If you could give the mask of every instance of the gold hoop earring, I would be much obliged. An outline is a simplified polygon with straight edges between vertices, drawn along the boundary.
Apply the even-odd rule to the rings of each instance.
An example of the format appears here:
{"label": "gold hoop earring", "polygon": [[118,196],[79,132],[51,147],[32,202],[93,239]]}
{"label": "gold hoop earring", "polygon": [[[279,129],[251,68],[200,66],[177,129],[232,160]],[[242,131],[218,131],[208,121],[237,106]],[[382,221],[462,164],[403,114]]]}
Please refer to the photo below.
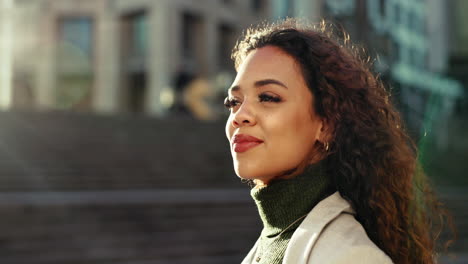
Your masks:
{"label": "gold hoop earring", "polygon": [[328,151],[329,149],[329,143],[327,142],[325,142],[324,145],[325,150]]}

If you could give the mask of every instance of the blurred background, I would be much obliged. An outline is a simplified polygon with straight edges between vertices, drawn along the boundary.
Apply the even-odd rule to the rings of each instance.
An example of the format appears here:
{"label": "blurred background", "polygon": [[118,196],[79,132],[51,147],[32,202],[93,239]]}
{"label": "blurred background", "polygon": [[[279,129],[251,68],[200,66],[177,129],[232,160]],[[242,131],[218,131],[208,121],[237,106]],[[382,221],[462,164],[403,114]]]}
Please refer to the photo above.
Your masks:
{"label": "blurred background", "polygon": [[242,30],[252,24],[287,17],[303,17],[315,23],[324,18],[337,24],[350,34],[352,42],[366,49],[374,62],[374,69],[391,89],[393,98],[421,152],[420,159],[445,205],[452,211],[458,232],[458,240],[441,258],[441,263],[468,263],[468,26],[468,1],[459,0],[0,0],[0,263],[51,263],[76,264],[119,263],[123,264],[164,263],[240,263],[258,236],[261,224],[247,186],[237,178],[232,168],[229,146],[224,134],[224,123],[228,113],[223,108],[223,98],[235,75],[230,52]]}

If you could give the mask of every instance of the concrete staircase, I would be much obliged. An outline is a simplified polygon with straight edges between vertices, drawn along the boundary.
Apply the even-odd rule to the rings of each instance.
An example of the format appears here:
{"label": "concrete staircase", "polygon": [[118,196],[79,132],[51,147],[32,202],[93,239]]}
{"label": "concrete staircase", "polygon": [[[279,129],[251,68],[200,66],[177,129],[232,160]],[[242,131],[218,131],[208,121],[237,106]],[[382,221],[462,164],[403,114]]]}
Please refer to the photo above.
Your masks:
{"label": "concrete staircase", "polygon": [[[97,116],[88,114],[53,112],[0,112],[0,263],[15,264],[91,264],[228,263],[239,263],[253,244],[262,228],[254,205],[249,195],[249,188],[234,175],[228,144],[224,134],[224,122],[204,123],[182,118],[163,120],[140,116]],[[446,188],[440,190],[442,199],[453,212],[458,231],[458,239],[451,250],[461,257],[454,260],[444,256],[441,263],[465,263],[468,249],[468,192],[463,188]]]}
{"label": "concrete staircase", "polygon": [[55,263],[59,264],[156,263],[239,263],[253,244],[260,231],[261,226],[254,204],[249,195],[249,188],[240,182],[233,172],[228,143],[225,137],[223,122],[213,123],[202,123],[189,119],[159,120],[141,116],[98,116],[86,114],[53,112],[48,113],[0,112],[0,263],[23,264]]}
{"label": "concrete staircase", "polygon": [[0,191],[81,190],[175,188],[197,188],[202,187],[227,188],[243,186],[233,172],[228,143],[224,131],[224,122],[204,123],[189,119],[160,120],[138,116],[96,116],[92,115],[55,112],[49,113],[36,113],[0,112]]}
{"label": "concrete staircase", "polygon": [[[109,263],[239,263],[253,244],[261,228],[254,206],[245,190],[227,189],[223,190],[157,190],[134,192],[74,192],[75,199],[63,192],[62,201],[53,201],[47,198],[47,193],[36,194],[34,201],[19,200],[15,202],[13,193],[1,196],[3,201],[8,200],[8,204],[3,202],[0,208],[2,215],[0,219],[0,263],[84,263],[88,264]],[[75,197],[84,197],[80,201]],[[55,197],[61,197],[57,192]]]}

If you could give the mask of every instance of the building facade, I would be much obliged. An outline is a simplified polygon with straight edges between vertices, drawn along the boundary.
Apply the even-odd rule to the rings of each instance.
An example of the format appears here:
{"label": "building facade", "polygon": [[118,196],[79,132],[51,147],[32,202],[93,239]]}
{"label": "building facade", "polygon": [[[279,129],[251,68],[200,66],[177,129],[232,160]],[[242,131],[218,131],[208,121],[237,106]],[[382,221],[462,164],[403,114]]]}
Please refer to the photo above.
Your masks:
{"label": "building facade", "polygon": [[[448,77],[450,54],[450,27],[449,10],[454,11],[449,2],[434,0],[384,0],[316,0],[312,1],[292,0],[274,0],[272,9],[276,11],[274,18],[279,17],[291,16],[304,17],[316,22],[321,18],[325,18],[336,23],[341,26],[349,33],[352,43],[365,47],[369,55],[375,59],[374,68],[383,80],[390,84],[394,98],[407,122],[410,131],[416,139],[429,133],[434,127],[438,145],[442,147],[447,145],[447,121],[454,111],[455,102],[463,95],[463,87],[460,82]],[[464,27],[453,27],[457,30]],[[464,49],[459,46],[459,50]]]}
{"label": "building facade", "polygon": [[127,112],[138,112],[154,115],[164,115],[173,100],[173,76],[183,68],[190,68],[193,74],[210,78],[224,71],[232,71],[232,65],[229,57],[231,48],[242,29],[266,17],[269,12],[269,1],[259,0],[201,0],[197,1],[183,0],[79,0],[2,0],[3,20],[8,22],[9,42],[12,58],[0,58],[2,64],[10,66],[12,74],[0,80],[12,79],[10,85],[2,85],[3,108],[74,109],[104,113]]}
{"label": "building facade", "polygon": [[467,98],[468,91],[468,30],[466,26],[468,22],[468,16],[466,16],[466,10],[468,10],[468,2],[461,0],[450,0],[448,3],[447,15],[449,19],[449,27],[448,32],[450,32],[449,44],[450,50],[450,64],[449,74],[463,83],[465,97],[457,103],[457,111],[460,116],[464,116],[468,115],[468,96]]}
{"label": "building facade", "polygon": [[462,95],[462,87],[460,83],[446,76],[451,52],[449,13],[453,8],[448,2],[435,0],[389,0],[385,1],[373,0],[173,0],[149,0],[1,0],[2,35],[1,39],[2,50],[12,50],[12,56],[0,55],[3,70],[0,76],[0,104],[3,108],[74,109],[102,113],[137,112],[160,116],[165,114],[174,102],[174,76],[184,71],[213,80],[221,72],[232,72],[233,68],[229,55],[237,37],[244,28],[263,20],[274,20],[288,16],[303,17],[313,22],[326,18],[342,25],[350,34],[352,42],[364,46],[372,57],[376,58],[375,68],[384,80],[390,83],[411,130],[418,135],[430,129],[433,120],[442,120],[453,112],[455,100]]}

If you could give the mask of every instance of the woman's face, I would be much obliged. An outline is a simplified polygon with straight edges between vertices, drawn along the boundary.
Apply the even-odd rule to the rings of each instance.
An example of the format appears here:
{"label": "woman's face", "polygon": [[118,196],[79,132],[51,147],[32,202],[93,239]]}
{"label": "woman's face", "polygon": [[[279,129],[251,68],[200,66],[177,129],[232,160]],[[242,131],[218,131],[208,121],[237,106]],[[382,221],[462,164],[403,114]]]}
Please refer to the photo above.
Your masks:
{"label": "woman's face", "polygon": [[295,168],[306,159],[314,144],[319,138],[322,125],[320,118],[313,112],[312,101],[312,95],[305,83],[299,67],[295,60],[280,49],[273,46],[267,46],[250,52],[239,67],[237,75],[228,93],[227,105],[232,108],[226,126],[226,134],[230,143],[235,172],[239,177],[247,179],[256,179],[266,183],[275,177]]}

